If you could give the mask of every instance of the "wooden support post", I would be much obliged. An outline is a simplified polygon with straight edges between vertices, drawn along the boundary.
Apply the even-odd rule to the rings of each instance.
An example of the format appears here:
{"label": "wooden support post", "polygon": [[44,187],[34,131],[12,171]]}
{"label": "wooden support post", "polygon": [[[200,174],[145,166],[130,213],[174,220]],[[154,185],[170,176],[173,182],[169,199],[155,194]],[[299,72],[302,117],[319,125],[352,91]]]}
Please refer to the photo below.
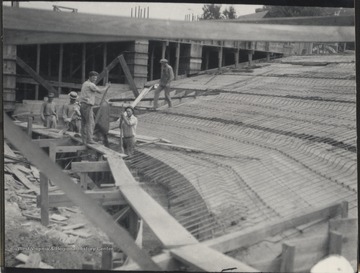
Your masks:
{"label": "wooden support post", "polygon": [[126,62],[124,56],[122,55],[121,54],[118,58],[120,62],[122,68],[124,72],[127,79],[129,85],[133,92],[136,98],[139,94],[139,93],[136,86]]}
{"label": "wooden support post", "polygon": [[86,76],[85,77],[86,71],[86,44],[84,43],[82,47],[82,67],[81,65],[82,69],[81,80],[83,82],[85,82]]}
{"label": "wooden support post", "polygon": [[236,49],[234,54],[235,62],[235,68],[238,68],[239,64],[239,49]]}
{"label": "wooden support post", "polygon": [[348,218],[348,203],[347,201],[343,201],[341,204],[342,211],[341,213],[341,217],[344,218]]}
{"label": "wooden support post", "polygon": [[41,171],[40,174],[40,198],[41,218],[41,224],[45,226],[48,226],[49,222],[49,207],[48,188],[48,179]]}
{"label": "wooden support post", "polygon": [[27,135],[31,137],[30,138],[32,137],[32,125],[33,117],[31,116],[28,117],[27,130]]}
{"label": "wooden support post", "polygon": [[221,45],[218,51],[218,69],[221,69],[222,65],[223,57],[223,46]]}
{"label": "wooden support post", "polygon": [[282,246],[282,259],[280,267],[280,272],[294,272],[294,266],[295,250],[295,246],[294,246],[284,243]]}
{"label": "wooden support post", "polygon": [[154,56],[155,46],[153,46],[151,51],[150,64],[150,81],[154,80],[153,79],[154,63]]}
{"label": "wooden support post", "polygon": [[87,174],[85,173],[81,173],[80,175],[79,173],[80,179],[80,186],[83,190],[87,190]]}
{"label": "wooden support post", "polygon": [[268,52],[266,54],[266,61],[269,62],[270,60],[270,54],[272,53]]}
{"label": "wooden support post", "polygon": [[48,61],[48,75],[50,78],[51,74],[51,70],[52,72],[51,67],[52,63],[51,60],[51,56],[49,56]]}
{"label": "wooden support post", "polygon": [[208,50],[206,50],[205,57],[205,70],[208,70],[209,68],[209,56],[210,58],[209,54],[210,56],[210,51]]}
{"label": "wooden support post", "polygon": [[62,78],[63,62],[63,55],[64,49],[63,44],[60,44],[59,53],[59,63],[58,80],[58,94],[61,94],[61,86]]}
{"label": "wooden support post", "polygon": [[134,210],[130,208],[129,215],[128,213],[129,227],[129,232],[134,239],[136,239],[137,232],[138,226],[138,217]]}
{"label": "wooden support post", "polygon": [[165,58],[166,48],[166,43],[165,40],[162,44],[162,53],[161,58]]}
{"label": "wooden support post", "polygon": [[252,66],[253,64],[252,58],[254,53],[254,52],[255,51],[252,50],[248,51],[248,58],[249,66]]}
{"label": "wooden support post", "polygon": [[103,69],[105,70],[105,74],[103,84],[104,86],[109,80],[109,72],[106,68],[107,60],[107,43],[104,44],[103,53]]}
{"label": "wooden support post", "polygon": [[177,42],[176,47],[176,56],[175,71],[175,79],[179,78],[178,77],[179,70],[180,56],[180,42]]}
{"label": "wooden support post", "polygon": [[[40,59],[41,49],[41,45],[39,44],[37,44],[37,48],[36,61],[36,73],[39,74],[40,74]],[[38,100],[39,96],[39,85],[38,83],[35,87],[35,100]]]}
{"label": "wooden support post", "polygon": [[84,263],[83,261],[82,268],[83,269],[95,269],[95,262],[93,261],[85,261]]}
{"label": "wooden support post", "polygon": [[102,253],[101,268],[104,270],[111,270],[112,268],[113,250],[113,243],[109,242],[107,243],[103,243],[102,246]]}
{"label": "wooden support post", "polygon": [[330,231],[329,234],[329,251],[328,255],[341,255],[342,249],[342,247],[343,235],[338,232],[334,231]]}

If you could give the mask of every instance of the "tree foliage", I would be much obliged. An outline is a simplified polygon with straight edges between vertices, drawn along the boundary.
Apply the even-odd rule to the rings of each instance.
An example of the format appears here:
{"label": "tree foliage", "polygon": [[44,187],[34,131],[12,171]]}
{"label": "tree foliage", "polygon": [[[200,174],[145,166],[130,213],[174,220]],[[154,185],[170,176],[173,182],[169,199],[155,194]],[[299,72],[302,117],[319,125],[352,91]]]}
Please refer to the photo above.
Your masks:
{"label": "tree foliage", "polygon": [[220,11],[221,7],[221,5],[209,4],[207,4],[202,7],[203,13],[201,17],[201,19],[205,20],[214,19],[222,19],[222,15]]}
{"label": "tree foliage", "polygon": [[236,11],[234,7],[233,6],[229,6],[229,9],[225,9],[223,12],[224,18],[229,19],[236,19],[237,17],[236,15]]}
{"label": "tree foliage", "polygon": [[292,17],[313,16],[322,16],[331,15],[335,14],[333,9],[327,9],[319,7],[313,7],[291,6],[264,6],[263,9],[268,11],[267,15],[265,16],[266,18],[283,17]]}

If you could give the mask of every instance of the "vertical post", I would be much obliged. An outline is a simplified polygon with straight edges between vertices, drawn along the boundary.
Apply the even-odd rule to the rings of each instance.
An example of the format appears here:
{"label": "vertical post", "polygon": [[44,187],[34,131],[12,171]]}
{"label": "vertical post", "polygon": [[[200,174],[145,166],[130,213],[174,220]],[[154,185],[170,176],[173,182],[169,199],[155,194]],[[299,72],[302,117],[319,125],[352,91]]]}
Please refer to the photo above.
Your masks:
{"label": "vertical post", "polygon": [[[36,61],[36,73],[39,74],[40,74],[40,55],[41,51],[40,50],[41,48],[40,44],[37,44],[37,48]],[[35,89],[35,100],[38,100],[39,94],[39,84],[36,84]]]}
{"label": "vertical post", "polygon": [[52,73],[51,67],[52,63],[51,60],[51,56],[49,56],[48,59],[48,76],[51,76],[51,71]]}
{"label": "vertical post", "polygon": [[295,246],[292,246],[288,244],[284,243],[282,246],[282,259],[280,267],[280,272],[294,272],[294,266],[295,250]]}
{"label": "vertical post", "polygon": [[235,51],[234,55],[235,61],[235,68],[238,68],[239,64],[239,49],[238,47]]}
{"label": "vertical post", "polygon": [[129,227],[129,232],[134,239],[134,240],[136,239],[138,224],[138,217],[134,210],[131,207],[128,215]]}
{"label": "vertical post", "polygon": [[72,76],[73,68],[73,47],[74,46],[70,45],[70,53],[69,68],[69,78],[73,77]]}
{"label": "vertical post", "polygon": [[63,44],[60,44],[59,53],[59,66],[58,83],[58,93],[60,96],[61,92],[61,85],[60,85],[62,81],[62,77],[63,63],[63,53],[64,51]]}
{"label": "vertical post", "polygon": [[266,55],[266,61],[269,62],[270,60],[270,52],[267,52]]}
{"label": "vertical post", "polygon": [[87,190],[87,173],[81,173],[80,176],[80,186],[83,190]]}
{"label": "vertical post", "polygon": [[[107,65],[107,43],[104,44],[103,53],[103,69],[105,69]],[[103,82],[104,86],[108,81],[109,73],[107,69],[106,71],[106,75],[104,77]]]}
{"label": "vertical post", "polygon": [[175,79],[179,78],[178,77],[179,70],[180,56],[180,42],[177,42],[176,47],[176,56],[175,71]]}
{"label": "vertical post", "polygon": [[86,62],[86,45],[84,42],[82,49],[82,76],[81,78],[82,82],[85,82],[85,78]]}
{"label": "vertical post", "polygon": [[[55,164],[56,162],[56,143],[51,143],[49,146],[49,156],[50,160],[52,160]],[[52,187],[53,186],[54,186],[52,182],[51,181],[50,179],[49,182]]]}
{"label": "vertical post", "polygon": [[40,198],[41,218],[41,224],[45,226],[48,226],[49,224],[49,206],[48,187],[48,180],[46,176],[41,172],[40,173]]}
{"label": "vertical post", "polygon": [[104,270],[111,270],[112,268],[113,250],[113,243],[109,242],[107,243],[103,243],[102,246],[102,258],[101,263],[103,271]]}
{"label": "vertical post", "polygon": [[223,48],[222,43],[218,51],[218,69],[221,69],[222,65],[223,53]]}
{"label": "vertical post", "polygon": [[147,18],[149,18],[149,7],[147,7]]}
{"label": "vertical post", "polygon": [[133,16],[133,8],[131,8],[131,19]]}
{"label": "vertical post", "polygon": [[348,203],[347,201],[343,201],[341,205],[341,217],[344,218],[348,218]]}
{"label": "vertical post", "polygon": [[342,249],[342,247],[343,235],[335,231],[330,231],[329,234],[329,255],[341,255]]}
{"label": "vertical post", "polygon": [[162,53],[161,58],[165,58],[166,47],[166,43],[167,42],[163,41],[162,46]]}
{"label": "vertical post", "polygon": [[254,51],[253,50],[249,50],[251,51],[248,51],[248,58],[249,66],[252,66],[253,64],[252,59]]}
{"label": "vertical post", "polygon": [[151,51],[150,64],[150,81],[154,80],[153,79],[154,63],[154,56],[155,46],[153,46]]}
{"label": "vertical post", "polygon": [[31,116],[28,117],[27,131],[27,135],[31,137],[32,137],[32,125],[33,117]]}
{"label": "vertical post", "polygon": [[209,59],[210,55],[209,57],[210,53],[209,50],[206,50],[205,57],[205,70],[208,70],[209,68]]}

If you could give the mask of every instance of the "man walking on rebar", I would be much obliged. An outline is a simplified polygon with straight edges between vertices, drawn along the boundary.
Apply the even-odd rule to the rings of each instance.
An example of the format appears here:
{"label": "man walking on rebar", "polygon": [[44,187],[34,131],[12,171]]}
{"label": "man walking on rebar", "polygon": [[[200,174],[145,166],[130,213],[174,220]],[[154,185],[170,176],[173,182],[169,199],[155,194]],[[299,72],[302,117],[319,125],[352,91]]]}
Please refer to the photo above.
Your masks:
{"label": "man walking on rebar", "polygon": [[81,94],[79,100],[80,104],[81,122],[81,132],[82,140],[84,144],[92,144],[97,143],[93,139],[93,135],[95,124],[94,116],[93,107],[95,103],[95,93],[102,93],[106,91],[112,85],[108,82],[105,87],[101,88],[97,87],[95,83],[97,81],[98,73],[92,70],[89,74],[89,79],[83,83],[81,90]]}
{"label": "man walking on rebar", "polygon": [[58,119],[56,107],[55,103],[53,102],[54,94],[55,93],[49,93],[48,96],[48,100],[43,103],[40,110],[40,115],[45,127],[50,128],[56,128]]}
{"label": "man walking on rebar", "polygon": [[[133,115],[134,111],[133,107],[129,106],[125,107],[125,112],[121,114],[120,119],[119,128],[120,126],[120,135],[122,142],[122,144],[124,149],[124,153],[130,156],[133,155],[136,141],[135,136],[136,138],[136,129],[138,121],[136,117]],[[121,146],[121,141],[120,144]]]}
{"label": "man walking on rebar", "polygon": [[80,133],[81,123],[80,105],[76,101],[78,97],[77,92],[73,91],[69,93],[70,100],[70,104],[64,105],[63,112],[63,118],[66,126],[70,132],[73,132]]}
{"label": "man walking on rebar", "polygon": [[165,100],[167,101],[169,108],[173,106],[172,105],[170,94],[170,84],[173,79],[174,79],[174,75],[172,67],[168,64],[168,60],[166,59],[162,59],[160,60],[161,66],[161,78],[158,86],[155,91],[154,98],[154,108],[157,109],[158,107],[158,103],[159,95],[162,90],[165,90]]}

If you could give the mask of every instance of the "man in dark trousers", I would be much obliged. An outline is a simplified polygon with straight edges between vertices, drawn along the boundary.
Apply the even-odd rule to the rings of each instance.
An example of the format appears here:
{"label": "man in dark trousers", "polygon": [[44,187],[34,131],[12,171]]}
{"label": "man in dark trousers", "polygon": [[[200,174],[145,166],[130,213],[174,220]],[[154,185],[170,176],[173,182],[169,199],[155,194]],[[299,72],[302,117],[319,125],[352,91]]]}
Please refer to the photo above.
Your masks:
{"label": "man in dark trousers", "polygon": [[160,60],[161,66],[161,70],[162,70],[161,74],[161,78],[159,84],[159,86],[155,89],[154,100],[154,109],[158,108],[158,103],[159,95],[162,90],[165,90],[165,100],[167,101],[169,108],[173,106],[172,105],[170,94],[170,84],[173,79],[174,79],[174,75],[172,67],[168,64],[168,60],[166,59],[162,59]]}
{"label": "man in dark trousers", "polygon": [[84,144],[92,144],[97,143],[93,140],[93,136],[95,124],[94,116],[93,107],[95,103],[95,93],[103,93],[109,88],[111,84],[109,82],[105,87],[101,88],[97,87],[95,83],[97,81],[98,73],[92,70],[89,74],[89,79],[83,83],[81,90],[81,94],[79,100],[80,104],[81,122],[81,132],[82,140]]}

